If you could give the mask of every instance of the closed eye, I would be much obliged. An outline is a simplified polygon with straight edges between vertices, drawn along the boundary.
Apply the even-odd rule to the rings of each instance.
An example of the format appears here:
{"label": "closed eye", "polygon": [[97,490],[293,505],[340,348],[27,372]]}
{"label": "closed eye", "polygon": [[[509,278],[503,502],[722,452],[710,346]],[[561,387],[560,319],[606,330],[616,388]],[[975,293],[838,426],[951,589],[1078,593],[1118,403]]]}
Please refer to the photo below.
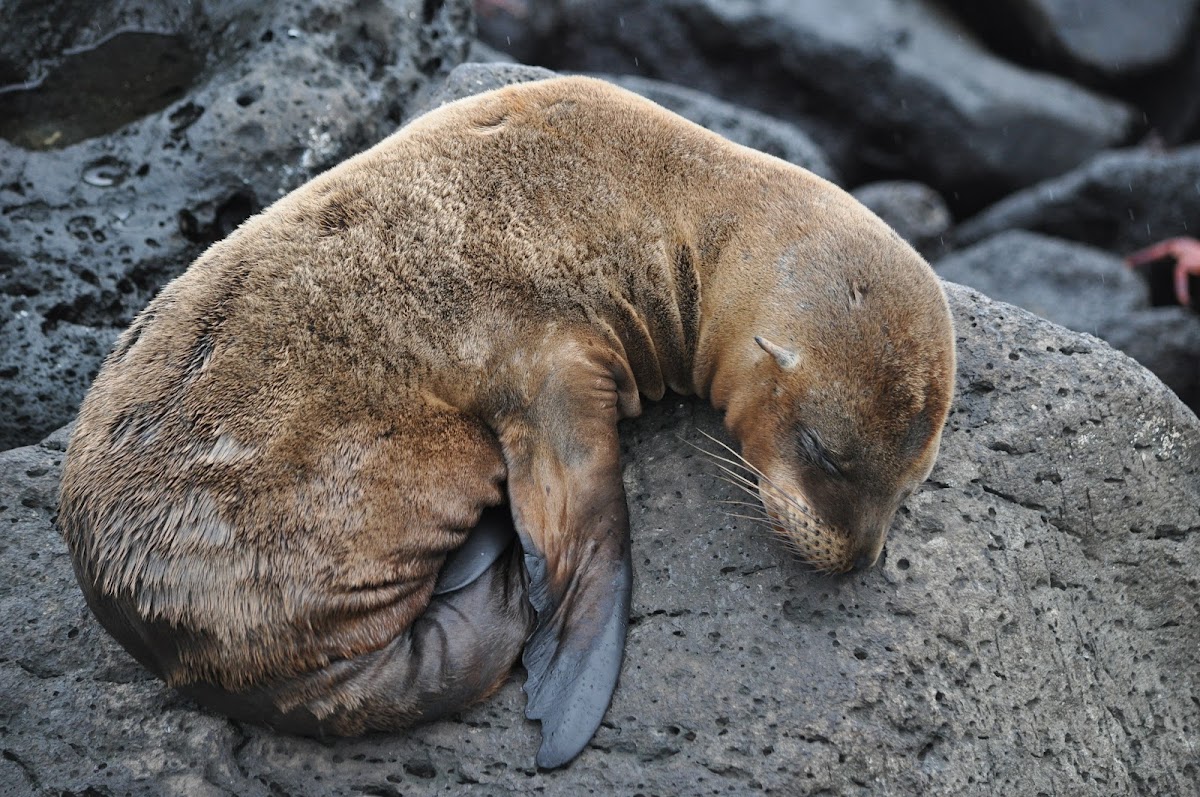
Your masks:
{"label": "closed eye", "polygon": [[800,458],[809,464],[822,470],[833,477],[842,478],[844,474],[822,442],[818,434],[813,430],[805,428],[800,430],[797,435],[797,452]]}

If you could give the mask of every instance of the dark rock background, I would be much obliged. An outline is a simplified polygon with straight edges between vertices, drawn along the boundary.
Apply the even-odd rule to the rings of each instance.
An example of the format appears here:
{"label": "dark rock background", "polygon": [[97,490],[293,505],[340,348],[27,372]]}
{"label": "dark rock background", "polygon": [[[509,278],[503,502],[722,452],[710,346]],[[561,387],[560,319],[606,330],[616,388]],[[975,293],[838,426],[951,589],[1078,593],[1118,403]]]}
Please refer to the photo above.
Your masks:
{"label": "dark rock background", "polygon": [[[214,0],[203,3],[0,0],[0,142],[0,453],[0,551],[0,795],[635,794],[1200,794],[1200,626],[1200,423],[1181,401],[1200,408],[1200,320],[1119,261],[1131,249],[1200,227],[1200,0],[1138,4],[1060,0],[881,0],[859,4],[835,0],[476,0],[405,0]],[[158,288],[207,245],[288,190],[437,103],[548,73],[512,62],[599,73],[737,141],[814,170],[848,189],[916,245],[942,274],[1050,320],[949,285],[959,336],[958,396],[932,481],[903,508],[879,568],[835,580],[808,574],[765,531],[721,514],[719,501],[736,497],[693,446],[720,432],[717,415],[694,401],[669,398],[623,431],[637,570],[629,652],[613,706],[590,748],[565,771],[535,772],[536,727],[523,719],[519,677],[489,703],[409,734],[324,743],[283,737],[203,713],[146,675],[89,617],[52,524],[62,456],[70,418],[113,338]],[[1137,358],[1153,375],[1091,334]]]}

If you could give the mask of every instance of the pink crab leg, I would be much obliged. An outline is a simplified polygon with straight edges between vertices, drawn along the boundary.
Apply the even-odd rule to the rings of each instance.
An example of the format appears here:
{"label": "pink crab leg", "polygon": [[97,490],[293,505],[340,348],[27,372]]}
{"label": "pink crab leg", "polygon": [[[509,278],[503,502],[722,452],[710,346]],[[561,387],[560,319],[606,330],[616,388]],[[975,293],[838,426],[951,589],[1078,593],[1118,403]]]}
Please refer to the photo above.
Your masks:
{"label": "pink crab leg", "polygon": [[1167,257],[1175,259],[1173,278],[1175,295],[1182,306],[1190,306],[1190,296],[1188,286],[1188,276],[1200,276],[1200,241],[1189,237],[1178,237],[1165,240],[1151,246],[1128,255],[1125,260],[1126,264],[1131,267],[1142,266]]}

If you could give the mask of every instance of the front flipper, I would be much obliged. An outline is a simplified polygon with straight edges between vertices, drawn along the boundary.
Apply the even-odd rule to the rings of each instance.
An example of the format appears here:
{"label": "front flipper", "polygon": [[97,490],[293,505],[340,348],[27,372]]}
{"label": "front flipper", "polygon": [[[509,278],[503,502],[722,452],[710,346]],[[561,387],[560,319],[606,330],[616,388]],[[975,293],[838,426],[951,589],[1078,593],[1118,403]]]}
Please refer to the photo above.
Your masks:
{"label": "front flipper", "polygon": [[548,374],[532,405],[500,435],[508,464],[508,489],[513,516],[524,551],[530,601],[537,613],[536,627],[525,646],[527,716],[542,723],[542,744],[535,763],[542,768],[562,766],[578,755],[597,729],[612,698],[622,662],[632,583],[628,515],[621,477],[617,431],[618,407],[636,406],[636,391],[626,371],[614,357],[605,363],[573,362]]}
{"label": "front flipper", "polygon": [[523,663],[528,673],[524,689],[527,695],[526,716],[542,723],[542,744],[535,761],[540,768],[559,767],[574,758],[592,738],[606,712],[616,686],[623,658],[632,583],[632,573],[626,532],[624,553],[614,556],[605,551],[578,569],[563,595],[556,599],[547,574],[547,561],[535,550],[526,549],[525,564],[529,579],[530,600],[537,613],[538,623],[524,650]]}

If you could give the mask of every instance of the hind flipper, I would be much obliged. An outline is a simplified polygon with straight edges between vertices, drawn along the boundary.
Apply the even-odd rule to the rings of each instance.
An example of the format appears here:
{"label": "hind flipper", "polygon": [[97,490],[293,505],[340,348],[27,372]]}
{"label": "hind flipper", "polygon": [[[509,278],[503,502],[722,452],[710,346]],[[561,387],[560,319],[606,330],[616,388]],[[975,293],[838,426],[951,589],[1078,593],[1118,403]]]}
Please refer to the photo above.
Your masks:
{"label": "hind flipper", "polygon": [[384,648],[351,658],[334,661],[320,670],[240,692],[232,692],[210,684],[190,684],[180,690],[210,708],[240,720],[268,725],[278,730],[305,735],[357,735],[371,731],[392,731],[448,715],[487,697],[506,680],[533,625],[533,613],[527,601],[521,549],[513,543],[475,580],[459,589],[433,598],[424,613],[405,631]]}
{"label": "hind flipper", "polygon": [[432,595],[437,596],[458,590],[474,582],[504,553],[517,537],[507,505],[485,509],[463,545],[448,556],[439,573]]}

